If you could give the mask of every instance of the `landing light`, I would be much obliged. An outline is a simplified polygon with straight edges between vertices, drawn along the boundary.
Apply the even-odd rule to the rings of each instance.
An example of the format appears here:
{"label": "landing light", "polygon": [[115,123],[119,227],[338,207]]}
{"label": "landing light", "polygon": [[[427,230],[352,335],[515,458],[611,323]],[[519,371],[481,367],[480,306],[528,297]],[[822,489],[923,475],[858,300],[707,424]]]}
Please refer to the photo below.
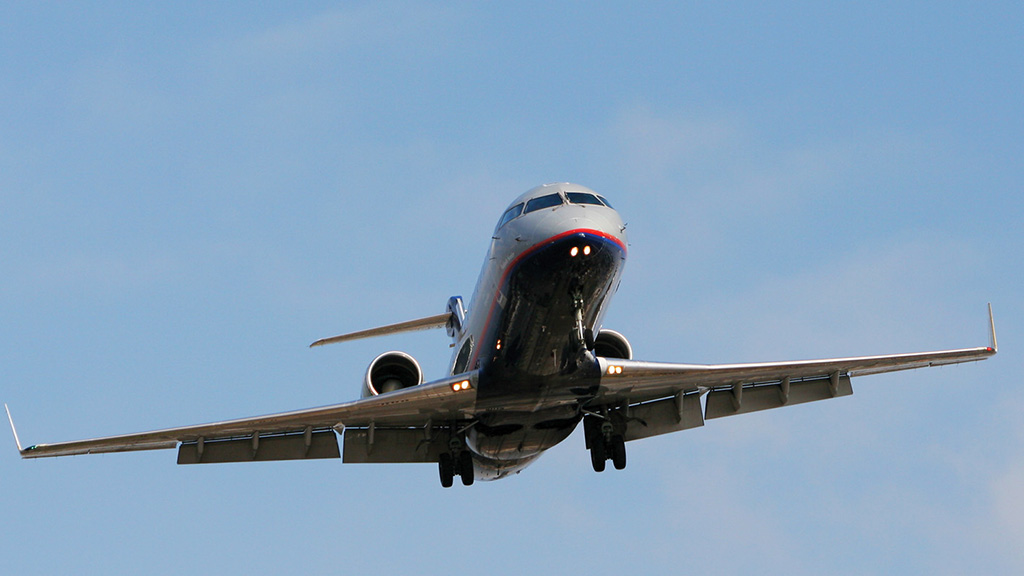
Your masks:
{"label": "landing light", "polygon": [[456,392],[467,390],[470,388],[470,384],[469,380],[464,380],[462,381],[453,383],[452,386],[453,391]]}
{"label": "landing light", "polygon": [[612,365],[608,367],[607,372],[610,375],[618,375],[622,373],[622,367],[620,366],[616,366]]}
{"label": "landing light", "polygon": [[584,247],[583,251],[584,255],[589,255],[591,252],[591,247],[588,245]]}
{"label": "landing light", "polygon": [[572,247],[570,251],[570,255],[573,257],[575,257],[577,256],[579,251],[578,247],[574,247],[576,246]]}

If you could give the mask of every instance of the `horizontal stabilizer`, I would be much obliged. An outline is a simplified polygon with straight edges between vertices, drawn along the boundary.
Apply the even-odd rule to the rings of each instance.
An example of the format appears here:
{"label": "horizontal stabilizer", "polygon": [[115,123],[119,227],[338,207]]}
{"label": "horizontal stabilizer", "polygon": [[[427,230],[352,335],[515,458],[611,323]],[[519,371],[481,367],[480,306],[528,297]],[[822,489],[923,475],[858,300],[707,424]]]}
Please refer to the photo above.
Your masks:
{"label": "horizontal stabilizer", "polygon": [[450,312],[429,317],[413,320],[327,338],[318,340],[309,346],[312,347],[367,338],[420,330],[432,329],[445,327],[451,316]]}

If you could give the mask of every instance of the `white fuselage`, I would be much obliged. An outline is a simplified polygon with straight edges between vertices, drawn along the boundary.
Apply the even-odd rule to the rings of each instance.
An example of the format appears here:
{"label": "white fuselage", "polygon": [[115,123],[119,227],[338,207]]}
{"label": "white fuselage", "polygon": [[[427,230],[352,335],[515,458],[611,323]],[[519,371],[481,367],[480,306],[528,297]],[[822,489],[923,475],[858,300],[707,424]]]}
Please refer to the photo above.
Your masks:
{"label": "white fuselage", "polygon": [[558,194],[561,200],[558,204],[529,211],[500,223],[495,232],[453,355],[452,373],[480,369],[476,422],[467,435],[467,443],[483,465],[481,471],[499,477],[522,468],[543,451],[567,437],[579,421],[588,390],[598,382],[597,363],[586,342],[599,330],[608,302],[618,286],[626,256],[625,228],[617,212],[605,204],[572,203],[571,198],[588,201],[596,193],[573,184],[554,184],[535,188],[511,203],[510,210],[521,204],[529,210],[532,200]]}

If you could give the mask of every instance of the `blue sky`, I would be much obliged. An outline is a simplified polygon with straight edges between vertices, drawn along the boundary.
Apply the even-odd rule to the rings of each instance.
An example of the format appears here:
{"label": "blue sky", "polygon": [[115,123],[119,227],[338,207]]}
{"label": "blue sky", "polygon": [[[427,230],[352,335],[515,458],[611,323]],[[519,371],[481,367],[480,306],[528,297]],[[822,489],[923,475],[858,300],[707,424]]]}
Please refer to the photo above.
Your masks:
{"label": "blue sky", "polygon": [[628,469],[594,474],[578,433],[515,478],[442,491],[433,466],[344,466],[335,461],[177,467],[171,451],[20,462],[13,448],[0,453],[4,569],[13,574],[348,573],[587,572],[1020,574],[1024,567],[1024,389],[1020,356],[1024,263],[1024,11],[1018,3],[866,2],[837,7],[805,2],[621,5],[606,3],[307,3],[300,7],[227,2],[142,6],[132,3],[7,3],[0,8],[0,399],[10,404],[24,443],[92,437],[326,404],[355,398],[367,363],[380,351],[402,348],[419,358],[429,377],[441,376],[451,354],[444,333],[430,332],[310,350],[305,345],[322,336],[439,313],[450,295],[471,294],[493,226],[509,200],[541,182],[574,180],[608,196],[629,223],[630,261],[606,325],[627,335],[640,359],[703,362],[782,360],[986,345],[985,302],[994,302],[1002,353],[980,364],[855,379],[852,397],[710,422],[703,428],[630,444]]}

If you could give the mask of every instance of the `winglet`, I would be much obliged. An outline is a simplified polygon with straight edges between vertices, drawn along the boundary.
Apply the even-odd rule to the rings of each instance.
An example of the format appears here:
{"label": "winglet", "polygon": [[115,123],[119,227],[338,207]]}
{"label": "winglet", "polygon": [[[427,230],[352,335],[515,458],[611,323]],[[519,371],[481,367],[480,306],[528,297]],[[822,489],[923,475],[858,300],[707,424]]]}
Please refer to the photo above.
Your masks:
{"label": "winglet", "polygon": [[990,325],[990,346],[993,352],[998,352],[998,346],[997,342],[995,326],[994,321],[994,317],[991,303],[989,303],[988,306]]}
{"label": "winglet", "polygon": [[8,407],[5,402],[5,409],[7,413],[11,428],[16,441],[16,443],[19,453],[23,452],[22,446],[19,439]]}

